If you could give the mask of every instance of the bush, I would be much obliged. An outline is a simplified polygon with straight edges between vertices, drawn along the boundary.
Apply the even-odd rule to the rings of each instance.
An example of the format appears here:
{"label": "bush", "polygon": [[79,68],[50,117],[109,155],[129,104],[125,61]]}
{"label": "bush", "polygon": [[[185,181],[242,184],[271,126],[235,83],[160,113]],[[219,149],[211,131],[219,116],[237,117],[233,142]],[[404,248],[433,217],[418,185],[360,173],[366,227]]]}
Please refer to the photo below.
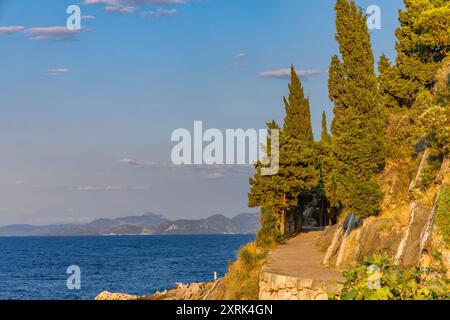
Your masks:
{"label": "bush", "polygon": [[256,246],[264,248],[268,248],[272,247],[278,243],[282,242],[283,240],[282,234],[278,231],[277,224],[277,217],[275,213],[269,208],[261,207],[261,226],[257,234],[256,241]]}
{"label": "bush", "polygon": [[[366,259],[362,265],[352,270],[343,273],[346,279],[341,295],[341,299],[346,300],[450,300],[450,283],[449,279],[445,278],[444,270],[438,270],[431,275],[429,279],[424,283],[419,283],[420,271],[416,269],[404,269],[394,265],[388,258],[381,256],[374,256]],[[372,277],[375,265],[378,268],[379,276]],[[369,283],[375,279],[379,279],[379,285],[372,285]]]}
{"label": "bush", "polygon": [[432,153],[427,160],[427,164],[422,173],[421,178],[421,186],[423,190],[427,190],[435,181],[443,159],[439,156],[439,152],[436,150],[431,150]]}
{"label": "bush", "polygon": [[441,191],[438,203],[436,215],[436,224],[438,228],[439,232],[443,238],[444,242],[448,245],[450,245],[450,187],[446,187]]}
{"label": "bush", "polygon": [[237,261],[229,264],[228,268],[229,268],[228,272],[221,282],[222,286],[219,293],[219,298],[226,300],[257,300],[259,297],[259,284],[261,268],[265,261],[268,251],[257,247],[255,243],[250,243],[240,249]]}

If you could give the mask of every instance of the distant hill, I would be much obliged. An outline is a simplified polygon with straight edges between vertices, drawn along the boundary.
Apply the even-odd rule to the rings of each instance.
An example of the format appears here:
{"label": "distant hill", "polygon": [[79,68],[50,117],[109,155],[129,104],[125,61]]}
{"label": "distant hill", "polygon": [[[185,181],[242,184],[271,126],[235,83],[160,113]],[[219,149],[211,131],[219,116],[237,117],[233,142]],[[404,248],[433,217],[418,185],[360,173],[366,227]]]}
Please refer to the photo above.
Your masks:
{"label": "distant hill", "polygon": [[255,234],[259,226],[258,214],[248,213],[240,214],[230,219],[222,215],[214,215],[205,219],[193,220],[184,219],[176,220],[170,220],[153,213],[145,213],[144,215],[138,216],[131,216],[113,219],[98,219],[88,223],[79,225],[69,224],[38,226],[28,225],[11,225],[0,228],[0,236],[88,236],[111,235],[157,235],[180,234]]}

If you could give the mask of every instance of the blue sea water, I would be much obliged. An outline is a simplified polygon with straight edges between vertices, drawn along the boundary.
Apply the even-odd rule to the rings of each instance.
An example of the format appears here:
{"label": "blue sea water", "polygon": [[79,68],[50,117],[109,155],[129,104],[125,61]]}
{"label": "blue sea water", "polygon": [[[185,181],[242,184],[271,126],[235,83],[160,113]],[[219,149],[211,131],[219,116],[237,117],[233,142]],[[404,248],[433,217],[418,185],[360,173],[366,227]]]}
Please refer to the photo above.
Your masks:
{"label": "blue sea water", "polygon": [[[217,271],[221,277],[227,270],[227,261],[235,259],[237,250],[243,245],[254,240],[254,235],[187,235],[185,236],[126,236],[96,237],[44,237],[0,238],[0,299],[63,300],[87,300],[92,299],[103,290],[140,295],[152,295],[155,291],[173,288],[176,282],[188,283],[209,281],[213,280],[213,272]],[[81,271],[81,290],[71,290],[67,289],[67,267],[77,265]]]}

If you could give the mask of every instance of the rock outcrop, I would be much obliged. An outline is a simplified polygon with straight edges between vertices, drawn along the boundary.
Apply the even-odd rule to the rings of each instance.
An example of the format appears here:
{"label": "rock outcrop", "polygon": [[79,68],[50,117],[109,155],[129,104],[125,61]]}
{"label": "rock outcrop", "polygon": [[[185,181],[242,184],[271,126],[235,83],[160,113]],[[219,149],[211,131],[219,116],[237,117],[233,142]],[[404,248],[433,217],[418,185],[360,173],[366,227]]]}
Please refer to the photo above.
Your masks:
{"label": "rock outcrop", "polygon": [[107,291],[103,291],[94,299],[97,300],[112,300],[116,301],[121,300],[119,301],[132,300],[138,300],[141,298],[138,296],[125,294],[123,293],[112,293]]}
{"label": "rock outcrop", "polygon": [[435,186],[424,192],[416,188],[424,166],[423,162],[428,153],[425,151],[413,180],[408,187],[411,199],[408,203],[400,204],[396,203],[394,207],[387,209],[378,217],[373,217],[365,219],[362,226],[349,233],[345,231],[342,222],[326,229],[318,240],[318,244],[322,251],[326,253],[323,261],[325,265],[343,268],[352,267],[361,262],[366,257],[376,255],[385,255],[392,258],[396,264],[406,267],[412,267],[417,265],[423,248],[433,249],[437,248],[442,253],[445,261],[448,249],[444,246],[437,247],[436,235],[434,221],[440,186],[449,184],[449,159],[444,159]]}
{"label": "rock outcrop", "polygon": [[161,291],[156,292],[153,296],[142,296],[130,295],[122,293],[112,293],[105,291],[99,294],[94,300],[207,300],[211,296],[213,291],[217,285],[219,281],[214,282],[198,283],[187,284],[183,284],[179,283],[175,289]]}

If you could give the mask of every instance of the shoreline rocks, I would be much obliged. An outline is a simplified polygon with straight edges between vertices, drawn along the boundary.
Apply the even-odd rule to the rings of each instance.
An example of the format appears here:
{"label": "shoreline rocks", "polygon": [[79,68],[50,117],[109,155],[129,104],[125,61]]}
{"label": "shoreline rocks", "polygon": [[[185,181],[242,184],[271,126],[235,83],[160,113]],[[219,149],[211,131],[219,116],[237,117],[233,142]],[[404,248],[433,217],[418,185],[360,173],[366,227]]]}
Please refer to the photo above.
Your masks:
{"label": "shoreline rocks", "polygon": [[113,293],[106,291],[101,292],[94,300],[104,300],[115,301],[120,300],[124,301],[131,300],[206,300],[211,294],[214,289],[218,283],[218,281],[214,282],[196,283],[186,284],[178,283],[176,288],[168,290],[161,291],[157,291],[154,295],[150,296],[140,296],[132,295],[121,293]]}

